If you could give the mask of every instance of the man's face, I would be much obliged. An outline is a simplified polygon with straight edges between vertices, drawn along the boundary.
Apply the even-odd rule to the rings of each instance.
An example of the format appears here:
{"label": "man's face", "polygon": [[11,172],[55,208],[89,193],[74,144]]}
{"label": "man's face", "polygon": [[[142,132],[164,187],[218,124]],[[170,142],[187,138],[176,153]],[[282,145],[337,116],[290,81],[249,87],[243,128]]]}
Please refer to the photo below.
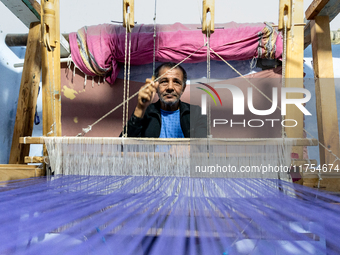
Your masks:
{"label": "man's face", "polygon": [[[182,69],[177,68],[170,70],[172,71],[167,71],[171,68],[166,67],[162,67],[159,73],[160,78],[161,77],[158,81],[159,84],[157,94],[158,92],[159,99],[167,106],[172,106],[176,104],[179,100],[185,88],[183,85],[183,74],[181,70]],[[167,73],[163,76],[161,76],[165,73]]]}

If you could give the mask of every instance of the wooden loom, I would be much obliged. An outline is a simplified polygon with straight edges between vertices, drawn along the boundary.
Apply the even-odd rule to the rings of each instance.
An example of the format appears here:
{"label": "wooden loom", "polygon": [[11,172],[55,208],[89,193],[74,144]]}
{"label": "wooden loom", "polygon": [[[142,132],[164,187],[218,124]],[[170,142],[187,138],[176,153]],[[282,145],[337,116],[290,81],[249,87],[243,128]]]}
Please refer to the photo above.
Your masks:
{"label": "wooden loom", "polygon": [[[45,24],[37,22],[25,22],[30,27],[20,92],[9,165],[3,165],[0,180],[16,179],[44,175],[44,171],[38,170],[34,166],[34,173],[27,171],[25,163],[37,162],[42,164],[44,157],[27,158],[29,147],[28,143],[34,143],[34,138],[26,138],[26,144],[22,144],[23,138],[32,134],[33,120],[39,83],[40,72],[42,71],[43,113],[43,135],[46,136],[50,132],[49,128],[54,123],[50,116],[57,115],[56,130],[56,135],[61,137],[60,104],[60,51],[63,56],[68,55],[64,39],[60,37],[59,18],[59,0],[51,1],[46,5],[44,0],[40,8],[37,2],[30,0],[28,5],[35,15],[36,20],[31,21],[39,21],[44,9],[48,13],[54,13],[54,17],[44,17],[56,22],[48,25],[55,28],[54,51],[47,51],[40,43],[40,33]],[[328,78],[333,77],[332,66],[331,43],[328,37],[329,29],[329,22],[339,13],[340,8],[332,8],[331,13],[327,7],[331,5],[340,6],[340,1],[314,1],[306,12],[306,18],[312,20],[303,28],[303,0],[295,1],[294,17],[289,20],[287,38],[287,53],[286,78],[301,78],[299,79],[289,79],[286,85],[288,87],[303,87],[303,37],[306,45],[309,28],[311,35],[311,39],[313,50],[314,68],[316,76],[318,124],[320,142],[330,149],[335,155],[339,155],[339,136],[334,88],[334,82],[326,88],[322,86],[324,81],[320,78]],[[288,107],[287,118],[298,120],[299,126],[293,129],[286,129],[287,137],[303,139],[303,114]],[[47,68],[54,67],[56,91],[58,91],[55,102],[54,113],[50,106],[53,99],[49,90]],[[340,189],[336,179],[326,179],[324,175],[320,186],[328,190],[339,191]],[[291,8],[290,1],[281,1],[279,27],[282,26],[283,15],[287,13],[291,15]],[[324,148],[320,146],[321,165],[333,163],[334,159]],[[303,178],[303,184],[314,187],[318,182],[318,177],[313,178]],[[297,162],[302,163],[302,147],[295,147],[292,151],[298,155]],[[14,13],[10,2],[2,0]],[[30,91],[30,96],[26,96],[25,91]],[[294,40],[290,37],[294,29]],[[20,174],[11,175],[15,171]],[[43,157],[47,156],[45,149]],[[29,111],[23,111],[26,107]],[[298,95],[291,95],[292,98]]]}

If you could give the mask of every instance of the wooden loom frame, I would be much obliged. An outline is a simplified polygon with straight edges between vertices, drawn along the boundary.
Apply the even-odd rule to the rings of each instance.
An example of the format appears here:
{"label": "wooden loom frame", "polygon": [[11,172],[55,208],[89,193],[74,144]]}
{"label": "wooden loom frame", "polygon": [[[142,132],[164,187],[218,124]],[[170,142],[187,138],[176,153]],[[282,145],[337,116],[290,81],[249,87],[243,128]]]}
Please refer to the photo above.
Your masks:
{"label": "wooden loom frame", "polygon": [[[0,0],[28,26],[30,26],[27,42],[27,47],[19,97],[17,112],[9,164],[5,171],[11,172],[21,168],[23,163],[39,162],[43,161],[44,157],[27,158],[29,150],[29,145],[19,143],[20,137],[31,136],[33,127],[33,119],[37,97],[37,90],[39,86],[40,70],[42,70],[43,118],[43,135],[46,136],[53,122],[50,116],[57,115],[56,132],[57,136],[61,136],[60,106],[60,48],[64,57],[69,52],[60,33],[59,20],[59,0],[54,0],[55,10],[55,32],[56,47],[53,53],[46,50],[40,43],[42,22],[35,22],[41,20],[41,13],[45,6],[44,0],[41,6],[34,0],[17,0],[12,2],[22,2],[21,9],[25,7],[28,11],[15,13],[15,4],[5,0]],[[314,0],[306,12],[306,17],[312,20],[303,27],[303,0],[295,0],[294,15],[290,20],[297,25],[291,27],[287,34],[287,53],[286,78],[298,78],[288,80],[286,87],[303,87],[303,51],[310,35],[313,49],[314,70],[317,78],[330,78],[334,76],[329,65],[324,63],[332,63],[332,55],[323,53],[329,52],[331,45],[329,37],[323,34],[329,31],[329,23],[340,11],[340,0]],[[325,90],[322,79],[316,79],[316,86],[318,126],[320,141],[333,151],[332,152],[339,156],[339,131],[337,123],[336,107],[335,97],[328,101],[334,90],[334,83]],[[293,129],[286,129],[287,137],[292,138],[303,138],[303,113],[295,111],[288,106],[286,118],[298,120],[299,126]],[[52,99],[49,94],[47,69],[53,67],[57,94],[56,106],[54,113],[50,107]],[[322,184],[326,189],[340,191],[338,180],[323,180]],[[334,158],[320,146],[321,165],[333,162]],[[280,10],[283,14],[283,8],[291,9],[291,0],[281,0]],[[32,11],[37,20],[28,21],[22,15]],[[304,185],[315,186],[318,181],[318,178],[304,180]],[[299,155],[298,161],[302,162],[302,147],[294,147],[293,152]],[[331,127],[324,124],[330,121],[335,124]],[[294,39],[291,38],[291,33],[294,28]],[[295,98],[302,95],[291,95],[291,98]],[[22,178],[32,177],[23,174]],[[336,6],[339,8],[327,8],[330,6]],[[24,91],[30,91],[29,96]],[[45,148],[44,155],[48,155]],[[24,112],[23,109],[30,109]],[[19,164],[14,166],[10,164]]]}

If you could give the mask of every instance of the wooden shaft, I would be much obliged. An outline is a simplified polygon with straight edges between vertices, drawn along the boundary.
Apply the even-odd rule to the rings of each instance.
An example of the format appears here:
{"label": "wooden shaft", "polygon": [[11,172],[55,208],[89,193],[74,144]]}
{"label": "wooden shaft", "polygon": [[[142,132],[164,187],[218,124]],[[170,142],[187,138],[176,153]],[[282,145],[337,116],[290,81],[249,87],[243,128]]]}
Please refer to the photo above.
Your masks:
{"label": "wooden shaft", "polygon": [[[100,144],[105,142],[106,143],[110,142],[116,144],[137,144],[149,142],[151,144],[176,145],[200,145],[207,144],[208,140],[204,138],[200,139],[196,139],[182,138],[184,139],[168,138],[164,139],[160,138],[107,138],[99,137],[85,138],[81,138],[69,137],[74,139],[77,143],[81,143],[81,141],[86,139],[92,143]],[[280,138],[258,139],[222,139],[214,138],[208,141],[212,144],[216,144],[241,145],[256,145],[275,144],[282,139]],[[316,139],[299,138],[294,140],[296,146],[318,146],[318,140]],[[44,144],[44,137],[20,137],[20,143],[27,144]],[[290,139],[286,139],[287,141]],[[70,141],[67,142],[70,143]]]}
{"label": "wooden shaft", "polygon": [[18,101],[15,125],[13,134],[12,143],[9,161],[10,164],[15,164],[24,163],[24,157],[29,154],[30,146],[21,144],[19,142],[19,138],[23,136],[31,136],[32,134],[37,101],[40,80],[41,72],[41,48],[39,40],[40,40],[40,23],[36,22],[31,24],[28,37],[28,43],[25,56],[25,64],[23,69]]}
{"label": "wooden shaft", "polygon": [[24,163],[43,163],[47,162],[48,158],[49,157],[39,156],[26,156],[24,161],[26,162]]}
{"label": "wooden shaft", "polygon": [[22,170],[26,169],[31,170],[29,169],[34,169],[38,166],[34,165],[18,164],[0,164],[0,169],[22,169]]}
{"label": "wooden shaft", "polygon": [[[25,163],[44,163],[48,161],[48,157],[38,156],[28,156],[26,157],[25,158]],[[307,167],[307,165],[311,165],[312,164],[317,165],[317,160],[295,160],[293,158],[291,162],[292,166],[300,166]],[[261,156],[263,155],[259,153],[255,155],[253,154],[249,154],[241,153],[243,154],[226,153],[228,154],[224,154],[226,158],[231,157],[245,157],[243,156],[252,157],[256,157]],[[146,153],[130,153],[132,154],[131,155],[139,157],[145,156],[149,153],[144,152]],[[118,155],[114,155],[111,153],[105,154],[103,152],[101,156],[111,157],[120,156]],[[209,153],[202,153],[202,156],[208,156],[209,158]],[[155,157],[156,157],[160,154],[159,153],[155,153]],[[223,156],[222,152],[219,156],[221,157]],[[121,157],[125,154],[121,153]],[[125,153],[130,154],[129,151]],[[215,157],[215,152],[214,155]]]}
{"label": "wooden shaft", "polygon": [[[285,87],[303,88],[303,59],[304,49],[303,45],[304,39],[304,27],[300,26],[292,26],[287,35],[287,53],[286,70],[285,83]],[[285,130],[288,138],[304,138],[303,127],[303,113],[294,105],[287,105],[287,113],[284,119],[292,119],[297,121],[297,127],[286,127]],[[292,23],[304,23],[303,0],[295,0],[294,7],[292,10]],[[303,154],[303,147],[295,147],[292,149],[292,153],[297,154],[298,158],[302,160]],[[293,99],[299,99],[303,97],[303,93],[289,93],[286,98]]]}
{"label": "wooden shaft", "polygon": [[[26,34],[7,34],[5,38],[5,42],[8,47],[17,46],[27,46],[28,36],[27,32]],[[69,42],[69,34],[65,33],[62,34],[62,36],[67,40],[65,41]]]}
{"label": "wooden shaft", "polygon": [[[43,136],[61,136],[61,111],[60,78],[60,44],[56,42],[56,46],[53,51],[48,51],[43,45],[42,52],[42,89],[43,111]],[[60,43],[60,36],[59,13],[59,0],[54,0],[54,8],[56,20],[56,41]],[[45,0],[40,3],[43,11],[46,0]]]}
{"label": "wooden shaft", "polygon": [[[8,164],[4,165],[0,165],[0,182],[13,180],[20,179],[24,179],[34,177],[44,176],[46,174],[45,173],[44,169],[37,167],[39,166],[33,165],[27,165],[11,164]],[[1,184],[0,184],[1,187],[3,185]]]}
{"label": "wooden shaft", "polygon": [[28,38],[28,34],[7,34],[5,38],[5,42],[8,47],[17,46],[26,46],[27,44]]}

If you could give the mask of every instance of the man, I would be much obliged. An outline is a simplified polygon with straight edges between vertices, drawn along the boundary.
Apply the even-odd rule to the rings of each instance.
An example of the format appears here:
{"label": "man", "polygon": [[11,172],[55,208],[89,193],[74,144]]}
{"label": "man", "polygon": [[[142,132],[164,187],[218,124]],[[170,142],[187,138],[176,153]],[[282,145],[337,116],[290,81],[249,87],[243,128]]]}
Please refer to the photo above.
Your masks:
{"label": "man", "polygon": [[[207,126],[206,117],[201,114],[201,108],[195,105],[191,105],[183,102],[180,99],[186,87],[187,75],[186,71],[180,66],[175,67],[175,63],[168,62],[160,65],[155,71],[155,78],[160,78],[155,82],[151,79],[146,79],[146,84],[139,89],[138,102],[133,115],[128,122],[128,137],[144,137],[167,138],[182,138],[199,137],[203,138],[207,136]],[[155,103],[151,104],[156,92],[160,99]]]}

